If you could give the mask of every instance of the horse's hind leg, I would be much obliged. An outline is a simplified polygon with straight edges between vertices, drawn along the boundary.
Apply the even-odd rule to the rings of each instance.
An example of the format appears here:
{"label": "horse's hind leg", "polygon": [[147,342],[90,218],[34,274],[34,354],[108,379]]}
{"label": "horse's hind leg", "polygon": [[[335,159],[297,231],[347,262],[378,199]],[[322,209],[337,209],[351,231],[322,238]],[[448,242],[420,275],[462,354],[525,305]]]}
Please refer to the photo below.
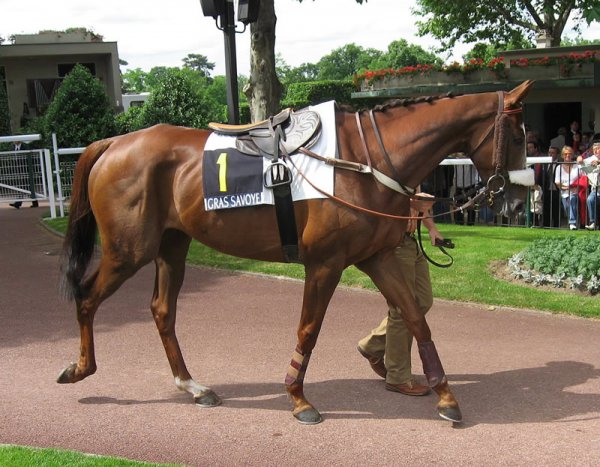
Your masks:
{"label": "horse's hind leg", "polygon": [[400,265],[397,261],[392,251],[375,255],[357,266],[370,277],[389,303],[399,308],[406,325],[416,339],[425,374],[429,384],[439,397],[437,407],[439,416],[449,421],[458,422],[462,421],[462,415],[458,403],[451,391],[435,346],[431,338],[431,332],[424,315],[420,313],[410,286],[403,274]]}
{"label": "horse's hind leg", "polygon": [[168,359],[177,387],[193,395],[196,404],[205,407],[211,407],[221,404],[219,397],[209,388],[196,383],[192,378],[185,364],[175,331],[177,298],[184,279],[185,267],[185,261],[191,239],[184,233],[174,230],[168,230],[163,235],[158,256],[155,261],[156,265],[156,274],[154,292],[151,307],[152,313]]}
{"label": "horse's hind leg", "polygon": [[82,286],[83,297],[76,300],[77,318],[80,329],[80,355],[77,363],[73,363],[62,371],[57,380],[58,383],[75,383],[95,373],[96,365],[94,347],[93,324],[96,311],[102,302],[116,291],[123,283],[137,271],[138,267],[116,259],[111,255],[104,253],[97,270],[86,279]]}

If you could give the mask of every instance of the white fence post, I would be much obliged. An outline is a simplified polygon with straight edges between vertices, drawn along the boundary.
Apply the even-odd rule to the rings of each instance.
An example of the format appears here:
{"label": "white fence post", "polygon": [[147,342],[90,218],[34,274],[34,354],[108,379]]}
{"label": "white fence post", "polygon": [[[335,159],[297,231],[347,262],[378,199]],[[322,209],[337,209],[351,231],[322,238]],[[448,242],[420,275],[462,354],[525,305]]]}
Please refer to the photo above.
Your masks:
{"label": "white fence post", "polygon": [[56,203],[54,191],[52,172],[50,153],[49,149],[43,149],[45,168],[48,185],[48,197],[50,210],[52,219],[56,218]]}
{"label": "white fence post", "polygon": [[57,184],[58,197],[59,205],[60,217],[64,217],[64,201],[62,192],[61,171],[58,154],[58,149],[57,144],[56,133],[52,133],[52,137],[53,153],[55,165],[55,173]]}

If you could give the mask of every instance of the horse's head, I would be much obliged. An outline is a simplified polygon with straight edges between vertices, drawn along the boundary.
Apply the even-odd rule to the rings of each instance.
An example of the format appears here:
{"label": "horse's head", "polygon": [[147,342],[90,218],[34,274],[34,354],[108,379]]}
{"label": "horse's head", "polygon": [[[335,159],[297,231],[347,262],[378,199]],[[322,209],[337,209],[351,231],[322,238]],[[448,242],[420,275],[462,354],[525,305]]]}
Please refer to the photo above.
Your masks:
{"label": "horse's head", "polygon": [[[473,162],[477,168],[482,180],[488,187],[494,195],[492,207],[495,211],[507,216],[522,210],[527,196],[527,187],[533,184],[533,171],[526,168],[526,145],[525,132],[523,124],[522,102],[534,81],[526,81],[508,93],[498,92],[498,110],[493,125],[481,141],[477,145],[472,153]],[[493,159],[488,157],[493,153]]]}

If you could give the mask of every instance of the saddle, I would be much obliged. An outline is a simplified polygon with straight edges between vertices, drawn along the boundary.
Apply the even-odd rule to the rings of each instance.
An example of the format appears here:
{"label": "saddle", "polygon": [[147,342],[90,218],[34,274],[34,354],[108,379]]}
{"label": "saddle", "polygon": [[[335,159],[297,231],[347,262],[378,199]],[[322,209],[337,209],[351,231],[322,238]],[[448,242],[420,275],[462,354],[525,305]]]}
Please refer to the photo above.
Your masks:
{"label": "saddle", "polygon": [[261,156],[269,159],[271,163],[262,176],[264,186],[273,190],[277,222],[282,246],[283,255],[287,262],[299,262],[298,236],[291,190],[292,174],[289,167],[280,160],[280,156],[286,157],[296,152],[300,147],[309,148],[318,141],[321,131],[321,121],[318,113],[305,109],[295,112],[288,108],[278,114],[260,122],[244,125],[236,125],[209,123],[209,127],[217,133],[230,136],[236,136],[236,148],[240,153],[252,156]]}
{"label": "saddle", "polygon": [[318,141],[321,131],[321,124],[319,115],[315,111],[306,110],[294,111],[289,108],[263,121],[242,125],[234,125],[215,123],[209,123],[209,128],[222,135],[236,136],[236,147],[241,153],[253,156],[261,156],[277,160],[280,154],[291,154],[295,152],[301,147],[310,148]]}

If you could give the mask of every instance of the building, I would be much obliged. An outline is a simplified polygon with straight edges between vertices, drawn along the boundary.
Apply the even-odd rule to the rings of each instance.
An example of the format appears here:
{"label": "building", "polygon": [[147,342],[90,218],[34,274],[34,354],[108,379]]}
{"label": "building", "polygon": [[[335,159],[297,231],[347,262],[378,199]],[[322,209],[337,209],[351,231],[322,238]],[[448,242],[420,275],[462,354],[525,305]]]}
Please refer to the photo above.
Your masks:
{"label": "building", "polygon": [[141,107],[146,103],[150,96],[150,92],[144,92],[140,93],[128,94],[123,94],[122,96],[123,108],[124,113],[131,107]]}
{"label": "building", "polygon": [[86,31],[78,31],[66,33],[52,31],[31,35],[16,35],[13,44],[0,45],[0,68],[3,68],[7,92],[11,126],[13,133],[20,128],[24,120],[42,115],[50,103],[62,80],[76,64],[83,64],[104,84],[107,94],[116,111],[122,110],[122,101],[118,51],[116,42],[102,42],[100,37]]}

